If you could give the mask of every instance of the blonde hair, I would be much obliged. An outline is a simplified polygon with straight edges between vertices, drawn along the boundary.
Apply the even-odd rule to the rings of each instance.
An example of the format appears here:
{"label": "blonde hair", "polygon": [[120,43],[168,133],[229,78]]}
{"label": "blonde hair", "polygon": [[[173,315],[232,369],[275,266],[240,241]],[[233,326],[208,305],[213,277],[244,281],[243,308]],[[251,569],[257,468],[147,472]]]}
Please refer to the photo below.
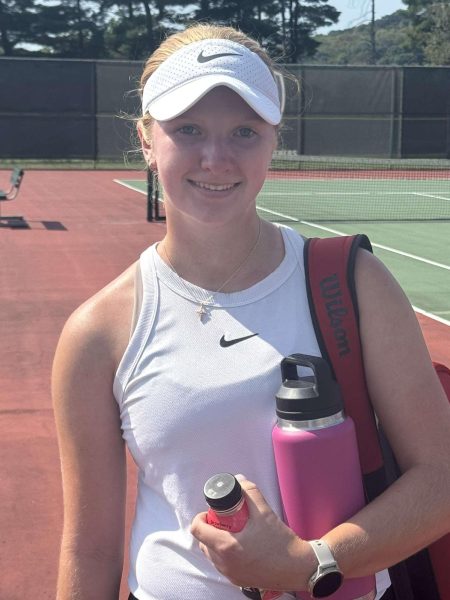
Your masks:
{"label": "blonde hair", "polygon": [[[239,43],[258,55],[269,68],[275,79],[275,64],[258,42],[237,29],[227,26],[221,26],[213,24],[197,24],[189,27],[181,32],[173,34],[166,38],[147,60],[140,81],[140,86],[139,90],[142,98],[142,93],[146,82],[161,64],[175,52],[181,48],[192,43],[209,39],[224,39]],[[152,122],[152,117],[147,114],[137,120],[137,126],[148,143],[151,137],[150,133]]]}

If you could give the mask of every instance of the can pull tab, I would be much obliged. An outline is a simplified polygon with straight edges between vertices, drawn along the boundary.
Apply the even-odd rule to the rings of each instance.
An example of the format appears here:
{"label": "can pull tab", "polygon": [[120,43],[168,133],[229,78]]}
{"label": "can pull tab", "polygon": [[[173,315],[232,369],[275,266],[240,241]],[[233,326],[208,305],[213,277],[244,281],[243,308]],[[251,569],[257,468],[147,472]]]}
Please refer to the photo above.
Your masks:
{"label": "can pull tab", "polygon": [[310,368],[313,372],[316,386],[319,386],[319,382],[327,382],[333,379],[330,367],[327,361],[321,357],[303,354],[293,354],[281,360],[281,366],[282,382],[300,380],[297,369],[300,366]]}

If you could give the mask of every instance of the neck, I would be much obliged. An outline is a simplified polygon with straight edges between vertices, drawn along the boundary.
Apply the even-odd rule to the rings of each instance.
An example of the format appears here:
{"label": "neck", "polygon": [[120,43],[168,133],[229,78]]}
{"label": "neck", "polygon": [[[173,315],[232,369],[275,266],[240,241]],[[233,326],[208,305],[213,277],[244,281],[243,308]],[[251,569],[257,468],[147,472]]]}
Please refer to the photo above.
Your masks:
{"label": "neck", "polygon": [[243,289],[249,285],[249,274],[254,275],[259,272],[259,266],[266,243],[267,229],[272,227],[262,221],[256,216],[251,222],[243,222],[238,225],[219,227],[214,229],[202,226],[209,231],[193,231],[185,227],[181,231],[168,226],[167,235],[157,249],[161,258],[171,266],[180,277],[206,289],[227,292]]}

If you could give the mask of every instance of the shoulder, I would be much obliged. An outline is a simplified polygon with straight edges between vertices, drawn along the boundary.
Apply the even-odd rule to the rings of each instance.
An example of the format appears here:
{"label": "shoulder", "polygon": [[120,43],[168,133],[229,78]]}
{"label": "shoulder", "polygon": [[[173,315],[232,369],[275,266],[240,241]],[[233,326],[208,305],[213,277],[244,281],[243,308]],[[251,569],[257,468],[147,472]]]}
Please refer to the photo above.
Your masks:
{"label": "shoulder", "polygon": [[[355,279],[363,347],[367,347],[366,353],[375,362],[375,351],[371,352],[370,347],[376,348],[379,355],[381,355],[383,347],[386,353],[391,347],[403,347],[408,339],[422,356],[426,350],[418,322],[412,307],[404,291],[387,268],[376,256],[365,250],[360,250],[357,255],[355,269]],[[382,355],[377,359],[382,361]]]}
{"label": "shoulder", "polygon": [[118,277],[85,302],[71,314],[64,327],[60,337],[57,349],[57,357],[64,355],[89,367],[93,365],[115,371],[128,342],[133,310],[136,262]]}
{"label": "shoulder", "polygon": [[396,325],[395,330],[399,329],[406,333],[405,328],[419,329],[418,323],[411,305],[404,291],[389,270],[376,256],[365,250],[361,250],[357,253],[355,269],[355,280],[361,323],[364,327],[371,320],[375,319],[377,326],[383,328],[379,332],[380,336],[383,332],[391,338],[392,320]]}

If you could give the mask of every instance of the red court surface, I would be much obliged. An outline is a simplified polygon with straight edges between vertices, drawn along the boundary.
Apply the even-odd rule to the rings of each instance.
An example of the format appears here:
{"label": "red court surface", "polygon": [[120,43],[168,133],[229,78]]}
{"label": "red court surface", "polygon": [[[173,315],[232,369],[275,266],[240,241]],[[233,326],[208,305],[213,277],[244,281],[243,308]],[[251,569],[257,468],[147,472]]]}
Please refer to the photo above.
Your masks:
{"label": "red court surface", "polygon": [[[0,401],[0,479],[0,600],[54,600],[58,553],[62,524],[62,499],[58,453],[50,395],[50,377],[52,358],[62,326],[72,310],[131,264],[143,249],[164,235],[165,227],[162,223],[147,224],[145,197],[113,182],[114,178],[136,178],[136,172],[110,172],[26,171],[18,198],[2,207],[2,214],[22,214],[30,226],[27,230],[0,226],[1,343],[0,378],[2,385]],[[450,351],[447,326],[419,317],[433,358],[450,364]],[[128,525],[132,518],[135,477],[130,463]],[[10,173],[0,170],[0,188],[5,187]],[[120,600],[128,598],[124,580]]]}
{"label": "red court surface", "polygon": [[[102,172],[26,171],[18,199],[2,205],[2,215],[22,214],[31,228],[25,229],[0,228],[1,343],[0,378],[2,385],[0,404],[0,479],[0,600],[54,600],[58,553],[62,522],[62,499],[57,445],[50,396],[51,365],[56,343],[65,320],[76,307],[134,262],[142,250],[165,234],[165,225],[146,223],[146,197],[113,182],[114,177],[136,177],[137,172]],[[6,186],[9,173],[0,171],[0,188]],[[132,498],[135,480],[131,469],[130,494]],[[120,600],[127,598],[124,584]],[[127,520],[133,515],[131,501]]]}

